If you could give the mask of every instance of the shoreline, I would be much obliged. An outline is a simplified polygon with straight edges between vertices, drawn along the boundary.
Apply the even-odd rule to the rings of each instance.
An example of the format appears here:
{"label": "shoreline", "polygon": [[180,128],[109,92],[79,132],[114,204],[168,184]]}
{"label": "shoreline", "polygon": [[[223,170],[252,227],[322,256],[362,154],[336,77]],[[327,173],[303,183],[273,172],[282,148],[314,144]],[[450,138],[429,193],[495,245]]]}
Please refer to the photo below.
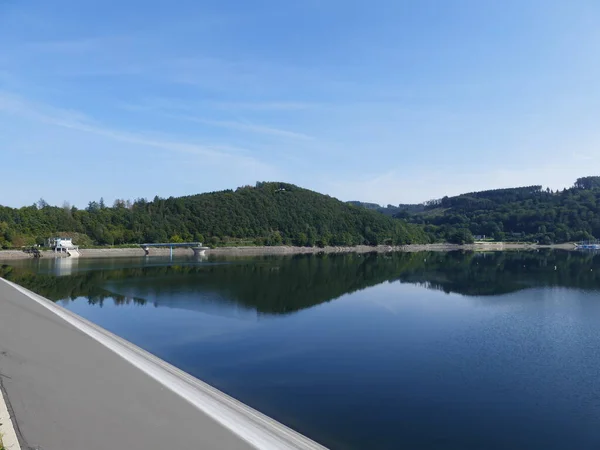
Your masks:
{"label": "shoreline", "polygon": [[3,392],[4,388],[2,384],[2,380],[0,377],[0,450],[21,450],[21,448],[13,422],[15,419],[11,414],[7,401]]}
{"label": "shoreline", "polygon": [[[573,250],[575,246],[571,243],[550,245],[523,244],[517,243],[479,243],[463,245],[443,244],[412,244],[401,246],[392,246],[382,245],[378,246],[324,247],[263,246],[249,247],[222,247],[206,250],[206,255],[239,256],[292,255],[298,254],[369,253],[439,251],[443,252],[454,251],[493,251],[550,249]],[[80,258],[144,257],[146,253],[140,248],[103,248],[99,249],[80,249]],[[19,250],[0,250],[0,261],[32,259],[31,255]],[[150,256],[167,256],[171,254],[169,248],[157,248],[151,250]],[[176,256],[192,256],[191,250],[186,248],[175,248],[172,254]],[[42,258],[62,258],[67,257],[50,251],[42,251]]]}

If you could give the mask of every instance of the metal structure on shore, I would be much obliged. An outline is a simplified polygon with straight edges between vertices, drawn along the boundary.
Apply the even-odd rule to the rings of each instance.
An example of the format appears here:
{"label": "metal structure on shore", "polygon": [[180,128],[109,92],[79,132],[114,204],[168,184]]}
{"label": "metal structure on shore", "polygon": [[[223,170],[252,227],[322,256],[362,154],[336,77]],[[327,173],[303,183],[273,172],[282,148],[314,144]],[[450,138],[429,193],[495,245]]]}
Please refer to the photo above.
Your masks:
{"label": "metal structure on shore", "polygon": [[150,248],[170,248],[170,257],[173,258],[173,248],[190,248],[194,252],[194,256],[201,256],[205,255],[205,251],[209,249],[209,247],[202,246],[202,242],[189,242],[187,243],[148,243],[140,244],[140,246],[145,252],[147,257],[150,253]]}
{"label": "metal structure on shore", "polygon": [[600,250],[600,240],[595,240],[591,241],[583,241],[577,244],[576,245],[576,249],[585,250]]}
{"label": "metal structure on shore", "polygon": [[31,255],[32,257],[37,258],[41,258],[42,254],[38,246],[27,246],[22,248],[23,252]]}

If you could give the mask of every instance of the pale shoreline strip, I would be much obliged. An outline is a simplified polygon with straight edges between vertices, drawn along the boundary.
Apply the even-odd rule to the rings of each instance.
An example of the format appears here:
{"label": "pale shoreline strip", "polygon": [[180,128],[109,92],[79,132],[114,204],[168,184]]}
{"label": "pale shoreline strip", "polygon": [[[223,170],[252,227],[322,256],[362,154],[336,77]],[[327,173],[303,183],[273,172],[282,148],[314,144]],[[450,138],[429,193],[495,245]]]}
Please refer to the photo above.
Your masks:
{"label": "pale shoreline strip", "polygon": [[5,450],[22,450],[18,440],[10,413],[1,388],[0,389],[0,439]]}
{"label": "pale shoreline strip", "polygon": [[[412,244],[400,246],[392,246],[382,245],[376,246],[326,247],[263,246],[231,247],[220,247],[206,251],[206,255],[235,256],[255,256],[278,255],[350,253],[370,253],[438,251],[442,252],[453,251],[492,251],[549,249],[572,250],[576,247],[571,243],[549,245],[545,246],[525,243],[476,243],[467,245],[445,244]],[[146,253],[140,248],[101,248],[97,249],[80,249],[80,258],[144,257]],[[19,250],[0,250],[0,261],[24,259],[31,259],[31,256]],[[169,249],[159,249],[152,249],[149,257],[170,255]],[[177,256],[193,256],[192,250],[186,249],[174,249],[173,254]],[[56,256],[52,251],[42,251],[42,258],[52,258]]]}

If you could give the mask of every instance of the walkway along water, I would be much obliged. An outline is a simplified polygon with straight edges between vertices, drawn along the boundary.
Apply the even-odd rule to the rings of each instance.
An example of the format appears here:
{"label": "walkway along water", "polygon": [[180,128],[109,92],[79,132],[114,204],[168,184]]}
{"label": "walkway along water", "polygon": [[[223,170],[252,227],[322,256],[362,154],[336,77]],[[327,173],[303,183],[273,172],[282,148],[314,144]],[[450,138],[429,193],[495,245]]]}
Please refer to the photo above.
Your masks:
{"label": "walkway along water", "polygon": [[16,284],[0,279],[0,371],[5,398],[9,403],[16,419],[15,427],[22,448],[39,448],[44,450],[177,449],[324,449],[318,444],[117,336]]}

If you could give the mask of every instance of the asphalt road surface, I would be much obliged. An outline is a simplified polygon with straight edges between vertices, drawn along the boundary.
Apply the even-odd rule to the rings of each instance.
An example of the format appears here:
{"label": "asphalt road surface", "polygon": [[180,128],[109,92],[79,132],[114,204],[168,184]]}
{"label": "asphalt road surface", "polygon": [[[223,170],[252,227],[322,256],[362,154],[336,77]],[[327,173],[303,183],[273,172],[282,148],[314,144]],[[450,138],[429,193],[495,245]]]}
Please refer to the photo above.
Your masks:
{"label": "asphalt road surface", "polygon": [[[0,375],[3,391],[16,418],[16,429],[23,449],[56,450],[152,450],[282,448],[317,449],[322,447],[217,391],[144,352],[126,341],[119,343],[100,327],[98,333],[106,333],[110,342],[104,344],[94,333],[85,333],[85,325],[71,324],[67,316],[73,314],[0,278]],[[119,345],[127,348],[119,355]]]}

